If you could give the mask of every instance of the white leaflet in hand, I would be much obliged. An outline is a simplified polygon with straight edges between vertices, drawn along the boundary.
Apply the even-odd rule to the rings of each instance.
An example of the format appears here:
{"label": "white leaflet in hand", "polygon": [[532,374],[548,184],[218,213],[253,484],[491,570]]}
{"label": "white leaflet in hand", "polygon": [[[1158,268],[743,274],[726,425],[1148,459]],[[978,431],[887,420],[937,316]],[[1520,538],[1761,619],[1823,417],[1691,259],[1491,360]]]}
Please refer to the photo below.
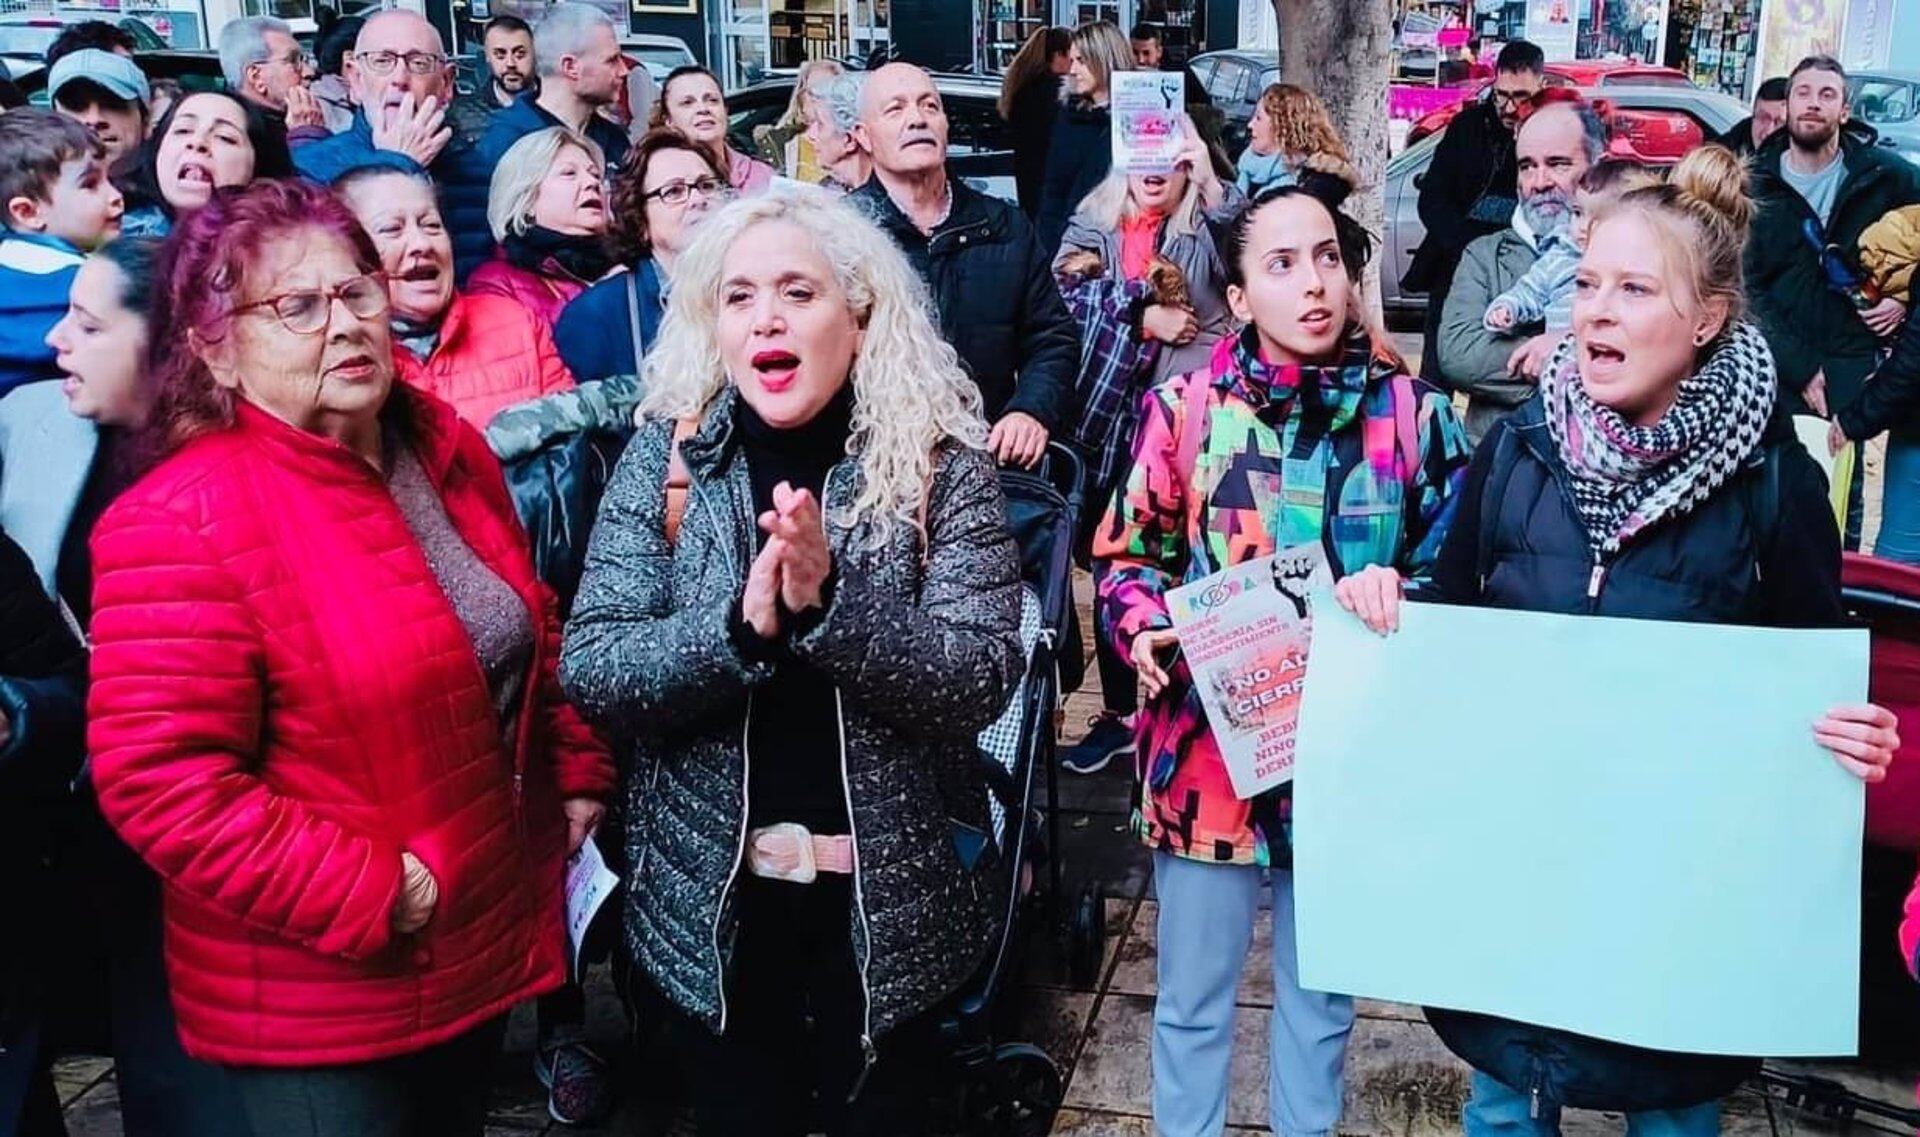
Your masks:
{"label": "white leaflet in hand", "polygon": [[1309,594],[1331,585],[1322,547],[1311,542],[1238,565],[1171,591],[1166,598],[1182,652],[1236,795],[1244,800],[1288,781],[1293,777],[1295,729],[1311,634]]}
{"label": "white leaflet in hand", "polygon": [[1184,124],[1184,76],[1182,72],[1126,71],[1112,74],[1111,109],[1112,169],[1125,174],[1163,174],[1171,172],[1185,143]]}
{"label": "white leaflet in hand", "polygon": [[580,953],[585,936],[599,910],[618,885],[620,879],[609,870],[594,840],[590,836],[566,863],[565,895],[567,927],[573,976],[580,976]]}

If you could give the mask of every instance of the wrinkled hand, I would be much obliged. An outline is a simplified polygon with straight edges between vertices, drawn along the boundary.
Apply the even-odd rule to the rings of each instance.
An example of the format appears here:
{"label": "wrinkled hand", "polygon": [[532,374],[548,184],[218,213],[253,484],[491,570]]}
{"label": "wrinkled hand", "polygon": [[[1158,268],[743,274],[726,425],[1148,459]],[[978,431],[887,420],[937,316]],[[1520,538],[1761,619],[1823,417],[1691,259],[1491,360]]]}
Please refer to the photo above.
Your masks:
{"label": "wrinkled hand", "polygon": [[1850,441],[1837,419],[1831,423],[1828,434],[1828,443],[1830,455],[1837,456],[1843,451]]}
{"label": "wrinkled hand", "polygon": [[1907,315],[1907,307],[1895,298],[1887,297],[1881,300],[1873,307],[1862,312],[1861,317],[1870,329],[1879,337],[1886,338],[1892,336],[1900,327]]}
{"label": "wrinkled hand", "polygon": [[1511,308],[1504,304],[1496,304],[1488,309],[1485,315],[1485,324],[1492,328],[1504,330],[1512,327],[1514,320],[1514,314]]}
{"label": "wrinkled hand", "polygon": [[782,584],[781,575],[784,541],[774,536],[763,547],[751,566],[741,599],[741,616],[758,636],[765,640],[775,640],[780,634],[778,603]]}
{"label": "wrinkled hand", "polygon": [[1400,612],[1403,596],[1403,582],[1398,572],[1390,567],[1374,565],[1340,579],[1334,586],[1334,597],[1341,606],[1356,616],[1371,630],[1383,636],[1397,631],[1400,624]]}
{"label": "wrinkled hand", "polygon": [[758,524],[769,536],[769,546],[777,542],[781,548],[779,598],[789,613],[799,613],[822,607],[825,583],[832,570],[831,554],[825,535],[823,518],[817,498],[808,490],[794,490],[789,483],[782,482],[775,486],[773,497],[775,508],[760,515]]}
{"label": "wrinkled hand", "polygon": [[432,98],[418,105],[409,91],[394,108],[371,108],[369,112],[372,141],[375,148],[405,154],[423,167],[430,166],[451,138],[453,129],[444,125],[445,107]]}
{"label": "wrinkled hand", "polygon": [[305,127],[325,127],[325,113],[318,100],[304,84],[289,89],[286,98],[286,125],[289,130]]}
{"label": "wrinkled hand", "polygon": [[1508,372],[1513,377],[1537,381],[1558,342],[1556,338],[1545,332],[1531,338],[1519,345],[1509,357]]}
{"label": "wrinkled hand", "polygon": [[1030,468],[1038,464],[1045,452],[1049,439],[1049,433],[1046,427],[1033,417],[1023,412],[1014,411],[1006,414],[992,427],[987,442],[987,448],[1001,464]]}
{"label": "wrinkled hand", "polygon": [[1199,330],[1195,314],[1187,308],[1156,303],[1148,306],[1142,313],[1141,322],[1142,330],[1155,340],[1179,346],[1192,342],[1197,336]]}
{"label": "wrinkled hand", "polygon": [[1897,720],[1890,710],[1874,704],[1835,707],[1813,725],[1816,740],[1833,755],[1842,767],[1865,782],[1872,783],[1882,781],[1901,743],[1897,730]]}
{"label": "wrinkled hand", "polygon": [[1171,628],[1144,631],[1135,638],[1132,648],[1131,661],[1136,671],[1143,696],[1148,699],[1156,698],[1170,683],[1169,671],[1160,664],[1159,655],[1166,649],[1177,646],[1179,636]]}
{"label": "wrinkled hand", "polygon": [[403,876],[400,891],[390,915],[391,925],[394,931],[401,934],[409,934],[419,931],[430,922],[438,901],[438,885],[431,871],[412,852],[401,853]]}
{"label": "wrinkled hand", "polygon": [[587,798],[571,798],[564,801],[562,807],[568,823],[567,856],[572,857],[591,835],[604,817],[605,807],[601,802]]}
{"label": "wrinkled hand", "polygon": [[1830,417],[1826,393],[1826,382],[1823,368],[1816,371],[1802,392],[1802,397],[1815,414],[1821,417]]}

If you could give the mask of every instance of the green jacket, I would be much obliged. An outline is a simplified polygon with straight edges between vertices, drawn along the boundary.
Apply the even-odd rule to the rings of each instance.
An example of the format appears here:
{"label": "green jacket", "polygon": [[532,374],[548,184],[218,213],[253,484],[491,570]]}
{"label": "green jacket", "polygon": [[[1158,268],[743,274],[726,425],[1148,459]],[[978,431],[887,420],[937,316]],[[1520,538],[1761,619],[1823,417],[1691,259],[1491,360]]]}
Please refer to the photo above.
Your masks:
{"label": "green jacket", "polygon": [[[1826,371],[1828,406],[1836,412],[1853,405],[1885,344],[1866,327],[1847,296],[1827,283],[1820,256],[1805,228],[1810,221],[1818,230],[1819,220],[1802,196],[1782,179],[1780,169],[1788,139],[1784,129],[1772,136],[1753,158],[1751,185],[1756,211],[1745,255],[1746,284],[1752,312],[1775,355],[1782,398],[1796,409],[1806,409],[1800,395],[1817,369]],[[1920,170],[1895,153],[1842,133],[1842,150],[1846,171],[1822,240],[1836,247],[1846,266],[1857,272],[1860,233],[1891,210],[1920,202]]]}
{"label": "green jacket", "polygon": [[1516,347],[1544,329],[1542,324],[1519,325],[1506,334],[1488,330],[1483,322],[1491,300],[1510,289],[1538,259],[1534,247],[1514,229],[1509,227],[1473,240],[1463,252],[1444,306],[1435,344],[1444,384],[1469,396],[1466,424],[1469,437],[1476,445],[1493,424],[1536,392],[1534,382],[1509,376],[1508,361]]}

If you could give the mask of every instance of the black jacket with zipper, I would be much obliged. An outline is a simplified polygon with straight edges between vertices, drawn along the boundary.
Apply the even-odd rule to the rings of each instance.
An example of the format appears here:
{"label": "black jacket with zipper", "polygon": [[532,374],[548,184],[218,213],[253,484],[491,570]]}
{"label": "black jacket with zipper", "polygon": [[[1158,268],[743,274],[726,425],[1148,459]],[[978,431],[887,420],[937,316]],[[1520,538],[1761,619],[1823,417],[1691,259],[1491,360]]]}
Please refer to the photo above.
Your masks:
{"label": "black jacket with zipper", "polygon": [[[1783,415],[1776,415],[1748,464],[1695,510],[1660,521],[1635,536],[1607,562],[1597,564],[1569,489],[1569,476],[1552,440],[1538,395],[1493,427],[1475,455],[1455,518],[1422,599],[1525,611],[1783,627],[1844,626],[1840,589],[1841,546],[1824,479]],[[1758,1068],[1758,1059],[1655,1051],[1488,1015],[1429,1008],[1426,1015],[1447,1046],[1470,1065],[1551,1105],[1622,1111],[1678,1108],[1720,1098]]]}
{"label": "black jacket with zipper", "polygon": [[[926,503],[927,550],[911,524],[896,524],[882,540],[870,524],[844,525],[861,477],[852,457],[829,471],[821,497],[835,566],[831,596],[819,621],[787,642],[789,657],[825,675],[836,688],[843,782],[855,852],[855,909],[847,917],[868,1000],[868,1038],[877,1038],[952,992],[978,968],[994,937],[992,857],[966,867],[956,846],[956,825],[988,833],[987,787],[978,765],[976,734],[1001,713],[1021,673],[1019,564],[994,466],[986,454],[950,443],[939,450]],[[690,479],[677,540],[665,537],[665,487],[672,423],[652,420],[637,431],[607,488],[562,651],[559,679],[580,713],[627,752],[628,944],[634,958],[672,1004],[723,1034],[752,763],[782,757],[748,752],[761,692],[775,679],[775,663],[743,655],[732,629],[757,539],[750,478],[733,415],[737,394],[728,389],[707,411],[702,427],[679,447]]]}
{"label": "black jacket with zipper", "polygon": [[1465,108],[1450,121],[1419,184],[1418,213],[1427,232],[1402,281],[1405,287],[1418,292],[1446,292],[1466,246],[1477,238],[1507,228],[1512,218],[1488,216],[1477,220],[1472,216],[1474,204],[1483,198],[1498,199],[1509,205],[1517,200],[1517,169],[1514,133],[1504,127],[1491,103],[1481,102]]}
{"label": "black jacket with zipper", "polygon": [[1790,133],[1782,129],[1769,138],[1752,159],[1751,187],[1756,210],[1745,253],[1746,285],[1754,316],[1774,353],[1783,401],[1793,410],[1807,409],[1802,393],[1815,372],[1824,370],[1828,408],[1838,414],[1854,403],[1886,344],[1868,329],[1848,296],[1828,284],[1818,249],[1806,230],[1809,222],[1855,273],[1860,234],[1889,211],[1920,202],[1920,169],[1849,129],[1841,134],[1842,160],[1846,167],[1828,223],[1823,228],[1808,202],[1780,175]]}
{"label": "black jacket with zipper", "polygon": [[1013,411],[1027,413],[1058,436],[1077,416],[1076,382],[1080,363],[1078,326],[1066,309],[1051,272],[1052,251],[1036,241],[1034,228],[1015,206],[976,191],[959,178],[950,178],[952,200],[948,219],[927,236],[898,208],[876,175],[847,199],[874,220],[899,246],[931,292],[940,329],[980,388],[985,416],[990,423]]}
{"label": "black jacket with zipper", "polygon": [[1889,429],[1905,437],[1920,436],[1920,368],[1920,319],[1910,315],[1892,342],[1892,351],[1865,384],[1859,396],[1851,405],[1837,410],[1836,416],[1847,436],[1855,441],[1866,441]]}

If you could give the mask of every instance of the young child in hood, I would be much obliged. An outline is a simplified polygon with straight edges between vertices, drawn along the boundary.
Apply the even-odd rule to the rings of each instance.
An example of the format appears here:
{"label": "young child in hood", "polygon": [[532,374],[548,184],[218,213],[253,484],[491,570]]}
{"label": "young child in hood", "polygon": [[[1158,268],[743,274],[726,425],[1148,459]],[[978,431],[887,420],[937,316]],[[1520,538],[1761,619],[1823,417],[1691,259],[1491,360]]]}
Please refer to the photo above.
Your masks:
{"label": "young child in hood", "polygon": [[32,108],[20,108],[0,113],[0,396],[26,382],[57,377],[54,352],[44,338],[66,313],[72,281],[85,255],[118,234],[124,204],[120,192],[108,181],[103,145],[86,126],[59,114]]}
{"label": "young child in hood", "polygon": [[1911,308],[1911,290],[1916,268],[1920,263],[1920,205],[1912,205],[1890,211],[1862,232],[1859,243],[1859,261],[1876,295],[1895,299]]}
{"label": "young child in hood", "polygon": [[1636,163],[1608,158],[1593,165],[1579,182],[1566,227],[1542,237],[1537,261],[1511,288],[1490,302],[1483,321],[1490,331],[1503,332],[1525,324],[1544,323],[1547,333],[1558,336],[1571,330],[1575,274],[1586,244],[1589,220],[1601,204],[1633,190],[1658,183],[1661,175]]}

